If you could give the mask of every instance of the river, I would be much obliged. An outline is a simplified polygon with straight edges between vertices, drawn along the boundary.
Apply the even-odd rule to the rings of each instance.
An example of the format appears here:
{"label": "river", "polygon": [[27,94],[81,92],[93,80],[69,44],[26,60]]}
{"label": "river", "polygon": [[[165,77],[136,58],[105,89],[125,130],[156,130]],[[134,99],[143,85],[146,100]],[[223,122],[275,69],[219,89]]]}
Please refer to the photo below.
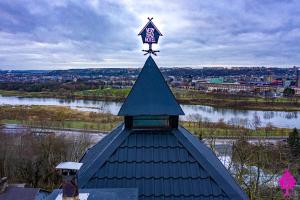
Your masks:
{"label": "river", "polygon": [[[201,119],[207,121],[213,122],[217,122],[221,120],[228,124],[244,124],[244,126],[248,126],[253,122],[255,118],[260,120],[260,126],[266,126],[267,124],[271,124],[276,127],[289,128],[300,128],[300,111],[294,112],[272,111],[243,110],[231,109],[217,108],[209,106],[199,105],[181,105],[184,112],[185,112],[185,116],[181,116],[181,120],[197,120]],[[83,111],[104,112],[109,112],[113,114],[117,114],[119,110],[122,103],[117,102],[113,102],[90,100],[81,100],[49,98],[30,98],[11,96],[0,96],[0,105],[42,105],[63,106],[67,106],[71,108]]]}

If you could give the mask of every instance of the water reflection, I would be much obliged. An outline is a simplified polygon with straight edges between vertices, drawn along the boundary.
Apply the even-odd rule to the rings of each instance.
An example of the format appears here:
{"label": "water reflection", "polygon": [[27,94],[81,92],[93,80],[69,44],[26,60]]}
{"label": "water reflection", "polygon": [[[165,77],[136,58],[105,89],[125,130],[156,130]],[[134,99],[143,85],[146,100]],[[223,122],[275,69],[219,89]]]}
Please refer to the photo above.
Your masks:
{"label": "water reflection", "polygon": [[297,118],[297,112],[289,112],[291,113],[286,113],[285,118],[290,119]]}
{"label": "water reflection", "polygon": [[[277,127],[300,128],[300,120],[298,116],[300,112],[292,112],[270,111],[242,110],[219,108],[215,108],[210,106],[196,105],[181,105],[186,115],[179,118],[182,120],[209,121],[214,122],[218,122],[221,120],[229,124],[241,124],[248,127],[253,125],[253,119],[255,118],[259,119],[259,126],[267,126],[268,124],[272,124]],[[62,99],[50,98],[31,98],[9,97],[4,97],[0,95],[0,104],[15,105],[47,105],[64,106],[68,106],[73,109],[76,109],[84,111],[103,112],[108,112],[113,114],[117,114],[122,104],[123,103],[115,102],[104,101],[86,100]]]}

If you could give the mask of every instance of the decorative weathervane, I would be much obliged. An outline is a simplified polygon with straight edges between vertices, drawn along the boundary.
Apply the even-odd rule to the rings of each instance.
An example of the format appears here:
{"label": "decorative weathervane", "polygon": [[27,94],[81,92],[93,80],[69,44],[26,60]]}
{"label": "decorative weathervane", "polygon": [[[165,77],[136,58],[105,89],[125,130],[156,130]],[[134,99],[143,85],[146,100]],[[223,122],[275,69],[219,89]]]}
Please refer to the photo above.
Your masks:
{"label": "decorative weathervane", "polygon": [[145,44],[146,42],[149,46],[149,49],[147,50],[141,50],[147,53],[143,54],[145,55],[150,54],[150,55],[152,54],[156,56],[157,55],[156,53],[160,51],[158,50],[153,50],[152,48],[152,44],[157,44],[158,42],[159,37],[162,36],[161,32],[159,31],[152,21],[153,17],[151,18],[148,17],[149,22],[145,25],[145,26],[140,32],[138,35],[141,35],[143,43]]}

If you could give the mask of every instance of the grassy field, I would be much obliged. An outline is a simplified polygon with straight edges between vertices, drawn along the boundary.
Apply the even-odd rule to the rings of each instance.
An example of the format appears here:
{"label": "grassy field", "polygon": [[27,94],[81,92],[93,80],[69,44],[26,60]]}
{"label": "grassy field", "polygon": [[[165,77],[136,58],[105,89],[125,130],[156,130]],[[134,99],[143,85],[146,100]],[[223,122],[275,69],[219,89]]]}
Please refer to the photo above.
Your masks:
{"label": "grassy field", "polygon": [[228,108],[256,110],[291,111],[296,111],[300,110],[300,98],[288,98],[284,97],[274,98],[250,97],[246,97],[231,95],[221,94],[205,93],[198,91],[190,90],[174,89],[173,92],[178,100],[180,102],[184,104],[199,104],[212,106],[217,107]]}
{"label": "grassy field", "polygon": [[7,96],[12,96],[29,97],[56,97],[55,94],[56,93],[50,92],[28,92],[12,90],[6,91],[8,90],[0,90],[0,95]]}
{"label": "grassy field", "polygon": [[119,123],[121,122],[122,118],[114,115],[104,113],[84,112],[79,111],[71,109],[67,107],[57,106],[0,106],[0,119],[2,123],[11,123],[42,127],[47,128],[72,128],[90,130],[109,131]]}
{"label": "grassy field", "polygon": [[[96,130],[104,132],[112,130],[115,126],[123,121],[122,117],[115,116],[110,114],[104,113],[84,112],[71,109],[67,107],[57,106],[0,106],[0,123],[6,123],[21,124],[39,127],[50,128],[71,128],[89,130]],[[291,129],[270,127],[264,128],[257,128],[256,130],[228,125],[224,123],[198,122],[180,122],[180,124],[199,137],[225,136],[223,137],[232,136],[267,136],[287,136]]]}
{"label": "grassy field", "polygon": [[[209,94],[194,90],[172,89],[178,101],[183,104],[204,105],[223,108],[258,110],[283,111],[300,111],[300,98],[287,98],[283,97],[277,98],[248,97],[244,97],[232,95],[218,94]],[[0,90],[0,94],[6,96],[38,97],[51,97],[62,98],[85,99],[95,100],[112,101],[124,101],[124,100],[130,91],[130,88],[121,89],[106,88],[102,89],[87,90],[72,92],[69,91],[65,93],[55,92],[32,92],[12,91],[8,91]]]}
{"label": "grassy field", "polygon": [[263,137],[278,136],[288,136],[291,131],[291,129],[285,128],[278,128],[272,127],[252,129],[245,128],[241,127],[237,127],[224,124],[216,123],[203,123],[185,122],[181,122],[179,123],[191,132],[200,137],[230,137],[251,136],[259,136]]}
{"label": "grassy field", "polygon": [[103,89],[87,90],[75,92],[75,97],[85,99],[94,99],[107,100],[118,101],[122,101],[126,98],[129,93],[131,89],[132,88],[117,89],[109,88],[105,88]]}
{"label": "grassy field", "polygon": [[102,132],[108,132],[114,128],[119,123],[99,123],[95,122],[77,121],[71,120],[65,121],[63,125],[54,121],[50,122],[52,123],[45,126],[40,126],[42,125],[38,122],[30,120],[2,120],[2,123],[13,124],[17,124],[26,125],[34,127],[56,128],[74,129],[91,130],[95,131],[94,130]]}

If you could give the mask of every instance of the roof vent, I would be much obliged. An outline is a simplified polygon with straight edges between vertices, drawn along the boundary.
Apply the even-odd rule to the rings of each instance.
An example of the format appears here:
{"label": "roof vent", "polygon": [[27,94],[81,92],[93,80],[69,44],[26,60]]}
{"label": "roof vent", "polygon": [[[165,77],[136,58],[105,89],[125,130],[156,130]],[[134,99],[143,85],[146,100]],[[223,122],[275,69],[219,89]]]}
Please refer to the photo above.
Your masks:
{"label": "roof vent", "polygon": [[81,167],[83,164],[84,163],[70,162],[63,162],[56,166],[56,170],[57,169],[61,171],[62,179],[63,179],[62,183],[62,187],[63,191],[62,198],[64,200],[79,200],[79,193],[77,181],[77,172]]}

